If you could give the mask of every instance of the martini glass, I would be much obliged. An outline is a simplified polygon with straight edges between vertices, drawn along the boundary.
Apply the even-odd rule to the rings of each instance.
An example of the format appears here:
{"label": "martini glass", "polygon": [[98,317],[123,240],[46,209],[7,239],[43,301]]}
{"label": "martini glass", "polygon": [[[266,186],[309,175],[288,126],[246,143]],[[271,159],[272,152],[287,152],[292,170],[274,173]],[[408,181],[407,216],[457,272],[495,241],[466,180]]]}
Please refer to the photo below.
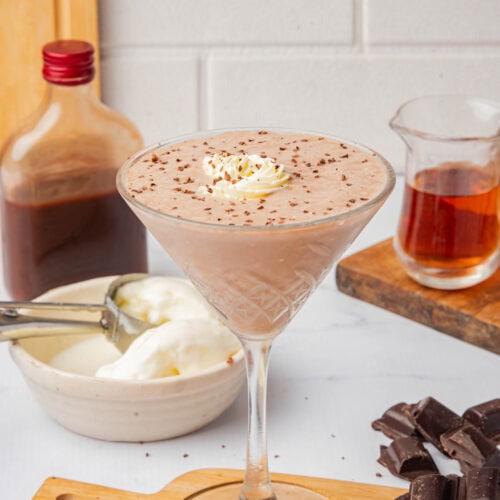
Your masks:
{"label": "martini glass", "polygon": [[247,374],[249,411],[246,470],[243,483],[223,485],[215,489],[208,489],[192,498],[215,499],[266,500],[297,498],[303,500],[325,498],[317,493],[291,484],[271,483],[269,474],[266,441],[266,391],[269,355],[273,339],[283,330],[330,270],[335,262],[352,242],[385,201],[394,186],[394,172],[386,160],[368,148],[341,138],[301,131],[268,128],[267,130],[285,133],[320,135],[345,143],[374,156],[384,168],[386,181],[382,189],[363,205],[340,214],[309,221],[271,226],[245,226],[204,223],[176,217],[156,210],[136,200],[127,189],[127,177],[129,168],[163,149],[188,139],[204,139],[226,131],[218,130],[174,138],[147,148],[129,159],[120,169],[117,179],[118,190],[130,207],[218,313],[223,321],[240,338],[245,354]]}

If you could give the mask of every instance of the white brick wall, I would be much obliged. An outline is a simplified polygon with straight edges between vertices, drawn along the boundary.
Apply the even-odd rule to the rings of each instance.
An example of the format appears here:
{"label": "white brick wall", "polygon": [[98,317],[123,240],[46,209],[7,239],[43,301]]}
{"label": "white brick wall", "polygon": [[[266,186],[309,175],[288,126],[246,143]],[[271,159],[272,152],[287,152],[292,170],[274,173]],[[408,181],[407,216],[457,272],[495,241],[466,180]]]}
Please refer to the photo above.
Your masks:
{"label": "white brick wall", "polygon": [[103,97],[105,102],[127,114],[141,129],[147,143],[199,129],[235,126],[283,126],[328,132],[358,140],[381,151],[400,171],[404,161],[404,147],[386,124],[400,103],[419,95],[437,93],[469,94],[500,100],[500,0],[141,0],[100,0]]}
{"label": "white brick wall", "polygon": [[474,45],[485,44],[500,44],[500,2],[496,0],[372,0],[366,1],[365,8],[366,22],[364,26],[366,35],[366,39],[369,44],[401,44],[416,45],[429,43],[434,44]]}
{"label": "white brick wall", "polygon": [[101,38],[104,46],[117,44],[130,46],[139,45],[204,45],[223,44],[227,45],[298,44],[351,44],[353,40],[352,20],[353,6],[349,0],[166,0],[101,0]]}

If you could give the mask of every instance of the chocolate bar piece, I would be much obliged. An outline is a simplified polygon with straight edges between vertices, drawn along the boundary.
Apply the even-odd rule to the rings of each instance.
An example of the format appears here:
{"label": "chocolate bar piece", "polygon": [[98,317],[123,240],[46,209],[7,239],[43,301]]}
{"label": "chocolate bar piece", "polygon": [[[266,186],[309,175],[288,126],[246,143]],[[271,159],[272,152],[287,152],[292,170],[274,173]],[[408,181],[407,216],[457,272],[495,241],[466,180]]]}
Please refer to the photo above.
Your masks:
{"label": "chocolate bar piece", "polygon": [[441,436],[441,442],[444,450],[450,457],[459,461],[462,472],[466,472],[473,468],[488,466],[496,466],[500,467],[500,450],[498,450],[494,441],[490,440],[477,428],[470,423],[466,422],[459,427],[451,430]]}
{"label": "chocolate bar piece", "polygon": [[410,488],[410,500],[453,500],[458,499],[458,493],[460,480],[457,476],[451,475],[447,477],[437,474],[433,474],[431,475],[421,476],[413,481]]}
{"label": "chocolate bar piece", "polygon": [[493,400],[474,406],[465,411],[463,418],[473,424],[483,432],[485,436],[491,439],[497,443],[500,443],[500,399],[493,399]]}
{"label": "chocolate bar piece", "polygon": [[462,421],[461,417],[432,397],[428,397],[410,408],[408,417],[410,421],[422,435],[427,440],[444,452],[440,439],[441,435],[461,425]]}
{"label": "chocolate bar piece", "polygon": [[461,478],[454,475],[443,476],[436,474],[421,476],[415,479],[412,483],[409,492],[397,498],[396,500],[500,500],[500,469],[483,467],[474,469],[468,472],[465,476]]}
{"label": "chocolate bar piece", "polygon": [[411,408],[409,404],[403,402],[395,405],[386,410],[380,419],[375,420],[372,424],[373,429],[381,431],[388,437],[392,439],[397,439],[403,437],[416,436],[417,432],[414,425],[408,420],[408,414]]}
{"label": "chocolate bar piece", "polygon": [[430,454],[423,446],[419,439],[415,437],[404,437],[394,440],[388,447],[384,446],[380,446],[380,455],[378,462],[384,466],[395,476],[410,480],[422,475],[439,472]]}
{"label": "chocolate bar piece", "polygon": [[500,500],[500,469],[493,467],[484,467],[479,469],[473,469],[466,474],[465,478],[465,482],[467,486],[466,490],[466,500]]}

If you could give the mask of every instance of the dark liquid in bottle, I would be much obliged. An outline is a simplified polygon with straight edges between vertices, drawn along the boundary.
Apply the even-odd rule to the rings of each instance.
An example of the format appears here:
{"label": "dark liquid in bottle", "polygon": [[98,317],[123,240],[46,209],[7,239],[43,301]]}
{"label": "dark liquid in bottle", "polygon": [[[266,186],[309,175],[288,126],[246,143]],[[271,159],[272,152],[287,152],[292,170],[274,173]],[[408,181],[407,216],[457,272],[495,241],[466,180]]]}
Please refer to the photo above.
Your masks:
{"label": "dark liquid in bottle", "polygon": [[469,164],[451,163],[443,166],[423,170],[416,175],[413,186],[406,183],[403,210],[398,231],[399,242],[405,252],[420,263],[431,267],[464,268],[479,264],[494,253],[498,246],[499,237],[498,204],[499,195],[494,169],[474,167]]}
{"label": "dark liquid in bottle", "polygon": [[[56,286],[100,276],[147,271],[147,258],[145,229],[117,192],[111,192],[46,202],[27,203],[2,199],[3,222],[2,227],[4,242],[3,251],[5,284],[12,297],[19,300],[30,299]],[[23,200],[22,195],[15,198]]]}

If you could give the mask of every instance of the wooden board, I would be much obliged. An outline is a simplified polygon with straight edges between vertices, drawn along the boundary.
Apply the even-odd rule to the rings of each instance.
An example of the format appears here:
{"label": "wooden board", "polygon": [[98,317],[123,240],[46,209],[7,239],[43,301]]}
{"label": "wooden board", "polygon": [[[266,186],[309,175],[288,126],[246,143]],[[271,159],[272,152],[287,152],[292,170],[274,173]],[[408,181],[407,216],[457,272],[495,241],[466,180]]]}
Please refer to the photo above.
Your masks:
{"label": "wooden board", "polygon": [[[97,0],[0,0],[2,27],[0,31],[0,45],[2,49],[0,60],[0,73],[2,77],[2,84],[0,88],[0,106],[1,110],[0,131],[0,147],[3,142],[19,125],[24,119],[36,110],[42,99],[46,85],[41,73],[42,63],[42,46],[49,41],[62,38],[79,38],[89,41],[98,50]],[[94,89],[99,90],[98,70],[97,69]],[[99,63],[98,51],[96,57],[97,67]]]}
{"label": "wooden board", "polygon": [[[190,472],[179,477],[159,492],[150,495],[124,491],[65,479],[53,478],[47,479],[35,495],[33,500],[138,500],[142,499],[161,500],[196,500],[197,494],[202,491],[226,484],[240,483],[244,473],[238,470],[216,469],[204,469]],[[272,480],[276,482],[287,483],[309,488],[331,500],[393,500],[406,491],[388,487],[309,477],[281,474],[272,474]]]}
{"label": "wooden board", "polygon": [[496,353],[500,355],[500,269],[491,278],[480,284],[464,290],[448,291],[431,289],[420,285],[407,276],[396,257],[391,240],[387,240],[346,258],[338,264],[336,274],[338,289],[347,294],[391,311],[431,327],[452,336]]}

